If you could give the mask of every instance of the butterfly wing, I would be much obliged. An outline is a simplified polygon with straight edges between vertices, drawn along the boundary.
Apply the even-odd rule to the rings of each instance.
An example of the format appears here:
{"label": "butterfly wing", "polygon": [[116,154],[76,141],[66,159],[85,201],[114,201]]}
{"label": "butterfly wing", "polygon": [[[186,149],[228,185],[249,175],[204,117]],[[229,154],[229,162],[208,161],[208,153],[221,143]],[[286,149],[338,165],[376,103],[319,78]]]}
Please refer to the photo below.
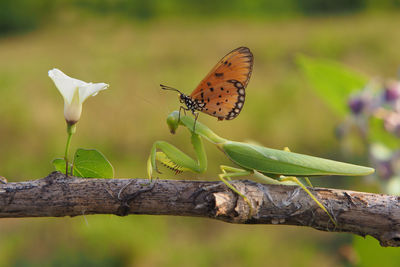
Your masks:
{"label": "butterfly wing", "polygon": [[229,120],[235,118],[240,112],[244,104],[245,98],[245,89],[249,81],[251,75],[253,63],[253,55],[247,47],[239,47],[229,53],[219,61],[206,77],[203,79],[190,96],[193,100],[197,102],[200,111],[216,117],[220,120],[226,119]]}

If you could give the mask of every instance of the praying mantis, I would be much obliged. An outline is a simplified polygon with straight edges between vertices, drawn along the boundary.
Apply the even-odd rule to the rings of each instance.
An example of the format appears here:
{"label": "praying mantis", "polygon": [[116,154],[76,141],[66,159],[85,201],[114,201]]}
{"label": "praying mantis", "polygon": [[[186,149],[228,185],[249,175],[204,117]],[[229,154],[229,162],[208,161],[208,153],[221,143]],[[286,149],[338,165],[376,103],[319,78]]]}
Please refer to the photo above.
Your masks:
{"label": "praying mantis", "polygon": [[220,180],[228,187],[243,198],[249,206],[249,217],[252,213],[252,205],[246,196],[241,193],[232,185],[228,182],[234,177],[238,177],[254,175],[269,184],[290,184],[300,186],[318,205],[322,209],[327,213],[331,221],[336,225],[336,221],[326,209],[307,188],[304,184],[299,181],[298,177],[304,177],[309,186],[313,187],[307,177],[314,176],[340,175],[353,176],[361,176],[368,175],[374,172],[373,168],[366,167],[320,158],[291,152],[286,148],[282,150],[273,149],[257,145],[241,142],[232,141],[219,136],[201,122],[197,121],[195,131],[194,126],[195,120],[190,116],[181,116],[177,110],[167,116],[167,123],[172,134],[174,134],[179,126],[185,126],[191,133],[191,140],[197,159],[193,159],[174,146],[164,141],[157,141],[153,144],[147,164],[147,170],[150,180],[153,176],[154,172],[159,172],[156,164],[157,160],[177,173],[188,171],[196,173],[202,173],[206,171],[207,167],[207,156],[203,145],[202,138],[207,140],[214,144],[234,163],[240,167],[240,168],[221,165],[220,168],[222,172],[219,176]]}

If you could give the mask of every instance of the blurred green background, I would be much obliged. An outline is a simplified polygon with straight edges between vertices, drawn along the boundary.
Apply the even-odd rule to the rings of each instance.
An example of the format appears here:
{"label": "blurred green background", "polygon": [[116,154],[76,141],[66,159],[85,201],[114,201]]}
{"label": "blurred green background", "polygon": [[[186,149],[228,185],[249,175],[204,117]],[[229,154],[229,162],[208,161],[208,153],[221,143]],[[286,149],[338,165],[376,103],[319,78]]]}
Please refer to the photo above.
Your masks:
{"label": "blurred green background", "polygon": [[[0,175],[11,181],[18,181],[42,178],[52,171],[51,160],[63,155],[66,138],[62,99],[46,72],[56,67],[73,77],[86,81],[109,83],[111,88],[86,102],[72,142],[72,151],[78,147],[97,148],[105,154],[115,167],[117,177],[146,178],[146,160],[152,143],[156,140],[167,140],[193,155],[187,131],[180,131],[174,136],[170,135],[164,122],[167,114],[180,106],[176,94],[159,90],[159,84],[163,83],[190,93],[220,58],[236,47],[248,46],[255,56],[254,71],[247,90],[246,105],[236,120],[219,122],[210,116],[200,115],[200,120],[222,136],[235,140],[254,140],[272,148],[288,147],[297,152],[368,165],[365,151],[356,149],[351,156],[343,154],[334,134],[335,126],[341,121],[314,92],[295,61],[299,53],[313,57],[337,60],[371,77],[396,77],[400,59],[400,0],[374,1],[370,0],[338,1],[319,0],[187,1],[182,0],[120,1],[99,0],[69,1],[1,0],[0,7]],[[327,233],[305,228],[282,226],[233,225],[206,219],[159,216],[134,216],[122,217],[97,215],[72,218],[8,219],[0,220],[0,266],[9,266],[294,266],[396,266],[400,260],[400,252],[394,248],[383,248],[372,238],[364,239],[347,234]],[[217,179],[218,165],[230,163],[214,146],[206,144],[210,165],[206,174],[198,176],[185,174],[178,176],[165,172],[160,178],[182,178]],[[313,179],[317,185],[376,192],[376,187],[363,183],[363,178]]]}

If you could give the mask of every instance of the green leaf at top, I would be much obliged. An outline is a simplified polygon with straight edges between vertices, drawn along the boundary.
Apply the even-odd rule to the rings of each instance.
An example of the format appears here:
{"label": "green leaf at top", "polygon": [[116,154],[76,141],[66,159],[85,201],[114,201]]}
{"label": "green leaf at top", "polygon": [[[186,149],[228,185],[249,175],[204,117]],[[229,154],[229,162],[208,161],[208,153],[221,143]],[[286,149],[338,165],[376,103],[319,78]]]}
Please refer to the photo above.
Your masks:
{"label": "green leaf at top", "polygon": [[318,59],[313,59],[303,55],[299,55],[297,58],[297,62],[303,71],[317,93],[335,112],[344,117],[349,111],[347,104],[349,95],[353,91],[362,89],[368,81],[368,78],[362,74],[351,69],[337,62],[328,60]]}
{"label": "green leaf at top", "polygon": [[78,177],[95,178],[114,178],[114,171],[113,167],[109,161],[105,157],[102,153],[95,149],[84,149],[80,148],[75,152],[74,160],[73,175]]}

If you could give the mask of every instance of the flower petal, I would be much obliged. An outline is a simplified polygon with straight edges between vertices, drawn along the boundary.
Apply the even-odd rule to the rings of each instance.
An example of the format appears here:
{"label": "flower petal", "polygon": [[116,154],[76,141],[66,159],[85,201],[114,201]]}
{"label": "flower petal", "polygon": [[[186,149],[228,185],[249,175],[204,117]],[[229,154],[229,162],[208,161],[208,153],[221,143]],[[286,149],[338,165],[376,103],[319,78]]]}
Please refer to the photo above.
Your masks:
{"label": "flower petal", "polygon": [[102,83],[89,83],[85,85],[87,86],[81,87],[79,88],[80,100],[81,103],[83,103],[88,97],[97,95],[99,91],[107,89],[109,86],[108,84]]}
{"label": "flower petal", "polygon": [[77,79],[72,78],[68,76],[58,69],[54,68],[48,72],[49,77],[52,79],[60,93],[61,93],[67,103],[71,103],[74,93],[74,91],[78,88],[84,87],[88,85],[88,83],[82,81]]}
{"label": "flower petal", "polygon": [[65,101],[64,106],[64,116],[68,124],[72,125],[79,121],[81,115],[82,109],[82,103],[81,105],[79,98],[79,94],[77,90],[70,104]]}

